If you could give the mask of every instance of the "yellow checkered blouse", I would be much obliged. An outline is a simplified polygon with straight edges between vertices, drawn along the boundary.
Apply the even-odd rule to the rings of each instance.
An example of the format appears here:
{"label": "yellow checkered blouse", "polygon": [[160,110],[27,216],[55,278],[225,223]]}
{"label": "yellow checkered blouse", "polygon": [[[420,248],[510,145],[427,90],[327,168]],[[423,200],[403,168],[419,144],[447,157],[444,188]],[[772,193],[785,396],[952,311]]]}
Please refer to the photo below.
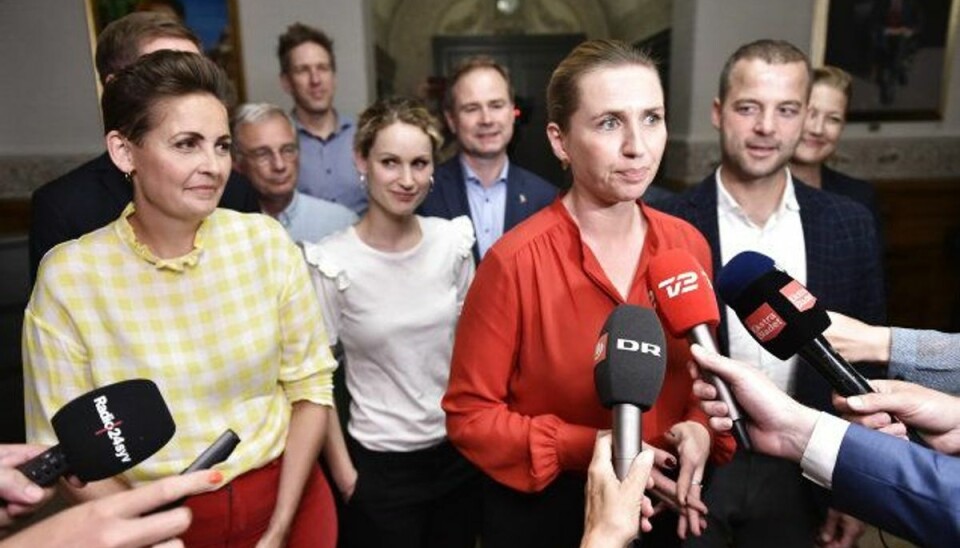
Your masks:
{"label": "yellow checkered blouse", "polygon": [[59,245],[45,256],[24,318],[23,347],[27,439],[35,443],[57,443],[50,424],[52,415],[73,398],[99,386],[134,378],[149,378],[158,385],[178,426],[174,438],[158,453],[123,475],[133,484],[179,473],[227,427],[237,432],[242,441],[221,469],[226,480],[267,463],[283,452],[293,401],[307,400],[324,405],[332,404],[332,373],[337,365],[330,353],[319,307],[302,255],[279,224],[265,216],[218,209],[201,224],[192,253],[174,260],[159,260],[136,238],[127,218],[135,211],[130,203],[117,221],[75,240]]}

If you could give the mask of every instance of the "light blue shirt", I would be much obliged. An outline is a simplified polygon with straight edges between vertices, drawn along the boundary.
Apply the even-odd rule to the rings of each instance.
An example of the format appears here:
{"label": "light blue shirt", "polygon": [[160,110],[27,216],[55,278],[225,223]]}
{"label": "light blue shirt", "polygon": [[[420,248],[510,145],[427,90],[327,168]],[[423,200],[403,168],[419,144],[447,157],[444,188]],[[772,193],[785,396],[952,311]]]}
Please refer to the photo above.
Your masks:
{"label": "light blue shirt", "polygon": [[474,226],[480,257],[482,258],[488,249],[503,235],[504,229],[507,192],[507,181],[509,161],[506,162],[495,183],[489,187],[484,187],[477,176],[461,158],[461,163],[465,180],[465,185],[470,211],[470,216]]}
{"label": "light blue shirt", "polygon": [[358,173],[353,161],[353,143],[356,127],[352,119],[338,115],[338,128],[326,139],[322,139],[306,129],[294,118],[299,138],[299,175],[297,187],[303,193],[347,207],[359,215],[367,209],[367,194],[360,182]]}
{"label": "light blue shirt", "polygon": [[315,242],[328,235],[354,224],[357,220],[357,215],[352,211],[344,206],[309,196],[300,192],[296,192],[293,199],[286,209],[278,215],[277,219],[295,242],[304,241]]}

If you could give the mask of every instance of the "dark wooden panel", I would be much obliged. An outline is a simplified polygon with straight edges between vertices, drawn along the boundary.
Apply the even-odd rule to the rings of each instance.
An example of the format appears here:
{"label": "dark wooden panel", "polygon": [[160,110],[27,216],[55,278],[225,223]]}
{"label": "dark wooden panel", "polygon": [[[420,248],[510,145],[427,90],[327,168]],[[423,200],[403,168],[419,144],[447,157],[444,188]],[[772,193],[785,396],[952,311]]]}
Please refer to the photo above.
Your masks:
{"label": "dark wooden panel", "polygon": [[28,232],[30,219],[30,204],[28,199],[0,199],[0,235],[6,235],[25,234]]}
{"label": "dark wooden panel", "polygon": [[883,181],[876,185],[885,228],[890,324],[895,325],[951,331],[960,331],[960,179],[915,181]]}

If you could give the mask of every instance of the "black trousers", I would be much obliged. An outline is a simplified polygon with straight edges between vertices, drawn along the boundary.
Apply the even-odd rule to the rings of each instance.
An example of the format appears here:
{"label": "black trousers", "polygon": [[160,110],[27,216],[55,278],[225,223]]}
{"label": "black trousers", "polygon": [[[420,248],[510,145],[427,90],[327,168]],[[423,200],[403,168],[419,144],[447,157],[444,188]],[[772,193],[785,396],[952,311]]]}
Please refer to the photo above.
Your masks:
{"label": "black trousers", "polygon": [[809,548],[815,545],[816,534],[825,517],[828,499],[825,491],[802,477],[799,465],[787,461],[753,453],[738,451],[731,462],[716,469],[705,485],[704,501],[709,509],[707,530],[700,538],[689,538],[683,544],[685,548],[743,547]]}
{"label": "black trousers", "polygon": [[358,480],[352,499],[343,506],[340,522],[340,546],[350,548],[405,547],[414,548],[475,548],[481,521],[481,473],[446,441],[434,447],[412,452],[377,452],[368,450],[347,436],[348,449],[358,472]]}
{"label": "black trousers", "polygon": [[[540,493],[522,493],[485,477],[483,492],[484,519],[481,535],[482,548],[575,548],[579,546],[583,531],[585,504],[585,476],[581,474],[563,473]],[[653,519],[654,530],[643,535],[642,544],[645,548],[656,547],[678,547],[680,541],[676,535],[677,515],[666,509]]]}

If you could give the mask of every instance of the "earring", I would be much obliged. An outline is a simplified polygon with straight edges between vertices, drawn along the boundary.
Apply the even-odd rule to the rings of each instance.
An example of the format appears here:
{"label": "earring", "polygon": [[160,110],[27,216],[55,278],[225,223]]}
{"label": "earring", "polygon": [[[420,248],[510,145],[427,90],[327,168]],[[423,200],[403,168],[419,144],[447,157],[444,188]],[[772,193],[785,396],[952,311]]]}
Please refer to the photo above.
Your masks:
{"label": "earring", "polygon": [[428,191],[432,192],[434,188],[435,183],[433,175],[431,175],[429,179],[429,189]]}
{"label": "earring", "polygon": [[563,171],[567,171],[569,167],[569,161],[566,159],[561,159],[561,167]]}
{"label": "earring", "polygon": [[367,187],[366,174],[364,173],[360,173],[359,176],[359,183],[362,188],[366,189]]}
{"label": "earring", "polygon": [[132,185],[133,183],[133,171],[128,171],[130,172],[124,172],[123,175],[126,182]]}

